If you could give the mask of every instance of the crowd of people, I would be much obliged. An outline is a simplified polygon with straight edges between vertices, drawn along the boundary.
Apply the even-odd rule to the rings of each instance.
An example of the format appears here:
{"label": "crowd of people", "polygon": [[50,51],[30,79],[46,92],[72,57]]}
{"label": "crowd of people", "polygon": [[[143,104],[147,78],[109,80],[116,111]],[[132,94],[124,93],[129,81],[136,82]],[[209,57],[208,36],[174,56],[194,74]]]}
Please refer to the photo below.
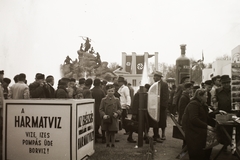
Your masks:
{"label": "crowd of people", "polygon": [[[227,146],[230,144],[222,130],[220,130],[215,120],[217,114],[227,114],[232,113],[231,94],[231,78],[227,75],[217,75],[211,77],[211,80],[207,80],[200,85],[196,85],[193,81],[190,81],[190,77],[183,77],[180,85],[176,88],[174,85],[170,94],[169,109],[170,113],[178,117],[178,122],[182,127],[185,133],[185,138],[183,141],[183,149],[186,145],[188,152],[190,160],[207,160],[211,159],[212,148],[206,148],[206,142],[209,131],[216,133],[216,137],[219,142],[224,145],[223,151],[227,152],[228,150]],[[230,126],[227,130],[230,136],[232,134],[232,129]]]}
{"label": "crowd of people", "polygon": [[[102,143],[106,143],[106,147],[114,147],[116,142],[115,135],[119,130],[123,128],[128,136],[127,141],[131,143],[136,143],[132,135],[136,130],[136,126],[129,122],[138,122],[139,94],[139,90],[135,93],[130,83],[127,83],[126,79],[120,76],[113,82],[109,82],[97,78],[93,79],[89,78],[82,78],[76,81],[76,79],[62,78],[58,80],[57,89],[54,88],[54,76],[50,75],[46,76],[41,73],[37,73],[34,82],[27,84],[26,76],[23,72],[13,77],[14,84],[9,86],[11,79],[4,77],[4,71],[0,71],[0,80],[1,86],[0,95],[1,99],[19,99],[42,98],[61,98],[76,99],[91,98],[95,99],[94,107],[95,109],[95,142],[101,139]],[[213,119],[218,114],[226,114],[231,112],[231,88],[230,84],[231,80],[228,75],[214,76],[200,85],[196,85],[193,81],[190,81],[190,77],[183,77],[177,88],[174,84],[170,87],[162,78],[163,76],[161,72],[155,71],[153,78],[154,82],[158,82],[160,90],[160,109],[159,122],[154,121],[147,113],[144,117],[145,122],[144,125],[144,138],[148,144],[147,138],[150,126],[153,128],[153,140],[161,144],[166,138],[165,130],[167,126],[167,111],[179,118],[178,122],[183,128],[186,136],[183,142],[183,147],[187,146],[190,159],[197,159],[206,160],[210,159],[212,149],[205,149],[208,130],[212,131],[216,131],[216,125]],[[146,93],[149,89],[151,84],[145,84],[144,88]],[[145,96],[144,104],[146,108],[147,103],[147,99]],[[226,143],[223,136],[220,143]],[[131,111],[132,119],[127,118]],[[161,128],[161,134],[158,132]],[[231,135],[232,131],[228,130]]]}

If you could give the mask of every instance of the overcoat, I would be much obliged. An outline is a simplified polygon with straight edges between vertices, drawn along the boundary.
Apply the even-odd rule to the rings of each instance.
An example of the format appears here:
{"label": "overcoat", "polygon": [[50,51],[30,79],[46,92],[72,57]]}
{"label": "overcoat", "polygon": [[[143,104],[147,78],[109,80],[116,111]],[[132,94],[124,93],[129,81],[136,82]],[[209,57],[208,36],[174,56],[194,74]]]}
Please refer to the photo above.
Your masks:
{"label": "overcoat", "polygon": [[184,90],[178,104],[178,111],[179,115],[178,118],[178,122],[181,126],[182,122],[182,117],[184,113],[184,111],[190,101],[190,97],[188,92],[184,92]]}
{"label": "overcoat", "polygon": [[100,86],[96,86],[91,90],[92,94],[92,98],[95,99],[94,107],[95,113],[95,117],[94,115],[95,121],[95,125],[99,125],[97,126],[101,125],[101,120],[99,111],[101,100],[105,97],[105,93],[104,92]]}
{"label": "overcoat", "polygon": [[185,133],[185,138],[187,145],[189,155],[190,159],[202,160],[204,159],[205,151],[202,149],[206,147],[207,129],[207,123],[208,117],[207,106],[203,104],[198,100],[191,100],[189,104],[187,106],[184,113],[182,121]]}
{"label": "overcoat", "polygon": [[[109,115],[112,119],[112,123],[110,124],[103,124],[103,122],[101,122],[101,126],[102,130],[109,131],[118,131],[119,129],[119,121],[118,121],[122,111],[121,108],[120,102],[118,98],[114,97],[114,95],[111,99],[109,96],[107,96],[101,100],[100,109],[99,107],[100,116],[103,120],[103,116],[105,115]],[[116,118],[113,117],[114,112],[118,114],[118,117]]]}
{"label": "overcoat", "polygon": [[167,114],[167,110],[169,97],[169,93],[168,84],[165,82],[161,80],[160,83],[160,119],[158,123],[151,118],[150,117],[149,115],[149,123],[150,127],[155,127],[164,128],[168,125],[166,124]]}
{"label": "overcoat", "polygon": [[59,85],[55,93],[55,98],[69,98],[67,90],[65,86]]}

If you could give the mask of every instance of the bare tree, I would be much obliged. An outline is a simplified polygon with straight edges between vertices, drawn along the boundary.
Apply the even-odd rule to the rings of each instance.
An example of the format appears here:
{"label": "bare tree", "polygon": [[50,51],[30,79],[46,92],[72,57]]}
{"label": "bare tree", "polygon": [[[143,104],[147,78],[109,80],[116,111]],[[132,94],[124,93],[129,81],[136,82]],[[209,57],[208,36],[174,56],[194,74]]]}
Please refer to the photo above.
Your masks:
{"label": "bare tree", "polygon": [[109,69],[113,71],[119,68],[120,67],[121,67],[118,63],[114,62],[109,64]]}

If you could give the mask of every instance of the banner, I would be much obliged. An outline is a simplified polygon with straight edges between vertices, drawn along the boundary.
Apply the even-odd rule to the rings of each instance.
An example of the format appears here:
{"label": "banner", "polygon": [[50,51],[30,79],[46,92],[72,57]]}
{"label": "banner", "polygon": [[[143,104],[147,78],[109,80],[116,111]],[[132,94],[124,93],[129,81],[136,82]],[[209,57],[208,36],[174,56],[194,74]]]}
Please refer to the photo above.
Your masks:
{"label": "banner", "polygon": [[126,56],[126,65],[125,63],[126,72],[127,72],[131,73],[132,67],[132,55],[130,56]]}
{"label": "banner", "polygon": [[144,63],[144,56],[136,56],[136,74],[142,74],[143,73]]}

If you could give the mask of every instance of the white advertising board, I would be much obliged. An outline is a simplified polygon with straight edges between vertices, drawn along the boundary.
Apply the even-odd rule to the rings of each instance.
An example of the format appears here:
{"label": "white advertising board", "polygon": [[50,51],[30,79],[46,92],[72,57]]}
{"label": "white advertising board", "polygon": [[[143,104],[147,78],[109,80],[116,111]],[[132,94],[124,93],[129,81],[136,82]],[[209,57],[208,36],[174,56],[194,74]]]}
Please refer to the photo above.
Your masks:
{"label": "white advertising board", "polygon": [[160,90],[159,86],[160,86],[159,82],[155,82],[149,89],[148,94],[148,105],[147,109],[149,114],[151,118],[158,122],[159,122],[160,114]]}
{"label": "white advertising board", "polygon": [[8,100],[4,101],[3,114],[3,160],[70,160],[79,160],[94,154],[94,100],[90,99],[88,100]]}
{"label": "white advertising board", "polygon": [[90,106],[87,104],[83,104],[81,105],[77,105],[77,124],[77,159],[82,159],[85,157],[94,153],[94,114],[93,116],[94,111],[92,107],[88,107]]}

